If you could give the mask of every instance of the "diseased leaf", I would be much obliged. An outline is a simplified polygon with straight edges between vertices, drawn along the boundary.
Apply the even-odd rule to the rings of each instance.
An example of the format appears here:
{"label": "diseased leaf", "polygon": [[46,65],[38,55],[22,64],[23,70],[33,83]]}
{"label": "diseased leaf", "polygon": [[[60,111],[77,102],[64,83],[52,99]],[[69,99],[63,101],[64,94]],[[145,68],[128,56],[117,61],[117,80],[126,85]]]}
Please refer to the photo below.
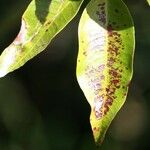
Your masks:
{"label": "diseased leaf", "polygon": [[76,14],[78,11],[83,1],[84,0],[72,0],[74,1],[68,0],[33,0],[28,7],[24,14],[22,18],[22,23],[20,31],[17,37],[10,46],[6,48],[0,57],[0,77],[4,76],[8,73],[20,67],[26,63],[29,60],[45,49],[49,43],[54,37],[54,36],[62,30],[70,21]]}
{"label": "diseased leaf", "polygon": [[128,88],[132,75],[132,65],[134,49],[134,29],[132,19],[128,10],[124,3],[120,0],[91,0],[85,9],[82,15],[79,25],[79,52],[77,62],[77,77],[79,84],[85,95],[91,107],[91,111],[90,120],[91,125],[96,144],[98,145],[102,142],[105,135],[106,131],[114,117],[121,107],[125,101],[127,94]]}

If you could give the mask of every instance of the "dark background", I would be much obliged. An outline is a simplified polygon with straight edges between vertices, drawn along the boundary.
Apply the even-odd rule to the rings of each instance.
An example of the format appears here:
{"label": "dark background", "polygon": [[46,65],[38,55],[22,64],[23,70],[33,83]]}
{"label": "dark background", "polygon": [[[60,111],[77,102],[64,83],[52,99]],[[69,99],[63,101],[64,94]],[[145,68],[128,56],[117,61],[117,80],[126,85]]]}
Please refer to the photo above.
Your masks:
{"label": "dark background", "polygon": [[[77,82],[75,74],[76,66],[76,61],[78,49],[77,28],[82,8],[80,12],[75,18],[51,43],[46,50],[31,60],[18,70],[9,74],[5,77],[0,79],[0,150],[95,150],[94,144],[89,122],[89,118],[90,108]],[[145,0],[127,0],[125,1],[129,8],[134,19],[136,32],[136,49],[134,65],[134,76],[130,88],[126,103],[113,121],[108,131],[104,142],[101,148],[103,150],[150,150],[150,118],[149,120],[150,112],[150,34],[150,9]],[[0,49],[1,51],[11,43],[16,36],[19,30],[21,17],[30,1],[31,0],[0,0]]]}

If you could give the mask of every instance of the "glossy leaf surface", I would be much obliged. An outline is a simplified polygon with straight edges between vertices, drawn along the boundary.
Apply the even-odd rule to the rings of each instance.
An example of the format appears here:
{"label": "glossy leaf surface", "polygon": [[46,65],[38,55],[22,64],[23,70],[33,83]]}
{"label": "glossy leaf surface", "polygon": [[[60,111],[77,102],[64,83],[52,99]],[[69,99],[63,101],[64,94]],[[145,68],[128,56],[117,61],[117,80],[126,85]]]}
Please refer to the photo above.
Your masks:
{"label": "glossy leaf surface", "polygon": [[130,14],[125,4],[120,0],[91,0],[85,9],[82,15],[79,25],[79,50],[77,62],[77,77],[79,84],[85,95],[91,107],[91,111],[90,120],[91,125],[96,144],[99,145],[103,140],[105,134],[111,122],[125,101],[127,94],[128,88],[132,75],[132,67],[134,48],[134,29],[132,19]]}
{"label": "glossy leaf surface", "polygon": [[72,0],[74,1],[68,0],[33,0],[28,7],[24,14],[22,18],[22,23],[20,31],[18,35],[11,45],[5,49],[1,56],[0,57],[0,77],[4,76],[8,73],[20,67],[26,63],[29,60],[45,49],[49,43],[54,37],[54,36],[62,30],[71,20],[76,14],[78,11],[83,1],[84,0]]}

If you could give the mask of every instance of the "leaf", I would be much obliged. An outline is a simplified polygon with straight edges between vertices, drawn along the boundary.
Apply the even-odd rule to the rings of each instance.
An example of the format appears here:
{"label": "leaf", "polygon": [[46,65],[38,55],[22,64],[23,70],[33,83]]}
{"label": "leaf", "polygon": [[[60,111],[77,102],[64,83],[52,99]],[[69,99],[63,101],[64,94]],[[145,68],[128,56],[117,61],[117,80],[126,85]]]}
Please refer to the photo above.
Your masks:
{"label": "leaf", "polygon": [[102,142],[105,135],[106,131],[114,117],[121,107],[125,101],[127,94],[128,88],[132,75],[132,65],[134,49],[134,29],[132,19],[128,10],[125,4],[120,0],[91,0],[85,9],[80,20],[79,27],[79,49],[77,63],[77,79],[81,88],[83,91],[91,107],[90,123],[92,128],[95,141],[98,146]]}
{"label": "leaf", "polygon": [[150,0],[147,0],[147,1],[150,6]]}
{"label": "leaf", "polygon": [[39,53],[45,49],[50,42],[71,20],[76,14],[78,11],[83,1],[84,0],[33,0],[28,7],[24,14],[22,18],[22,23],[20,31],[18,35],[11,45],[6,48],[0,57],[0,77],[2,77],[25,64],[27,61],[31,59]]}

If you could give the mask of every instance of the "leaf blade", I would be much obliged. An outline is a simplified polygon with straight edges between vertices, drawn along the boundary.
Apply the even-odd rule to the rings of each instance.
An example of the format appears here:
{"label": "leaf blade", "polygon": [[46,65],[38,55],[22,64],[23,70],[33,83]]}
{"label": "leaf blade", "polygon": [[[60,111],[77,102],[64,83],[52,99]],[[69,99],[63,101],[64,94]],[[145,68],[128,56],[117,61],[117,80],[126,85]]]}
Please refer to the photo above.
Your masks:
{"label": "leaf blade", "polygon": [[49,43],[67,24],[71,21],[78,11],[83,1],[83,0],[72,1],[68,0],[42,0],[44,1],[38,0],[33,0],[30,4],[27,9],[23,15],[21,28],[19,33],[15,40],[7,47],[1,55],[0,58],[0,77],[4,76],[8,73],[13,71],[17,69],[23,65],[29,60],[45,49]]}
{"label": "leaf blade", "polygon": [[87,6],[82,15],[79,26],[79,51],[77,65],[77,79],[81,88],[91,107],[91,111],[90,120],[91,125],[96,144],[100,145],[108,128],[111,122],[125,101],[127,94],[128,89],[128,85],[132,77],[133,69],[132,63],[133,59],[134,49],[134,31],[133,22],[129,12],[127,8],[124,3],[120,0],[114,0],[113,2],[110,0],[92,0]]}

